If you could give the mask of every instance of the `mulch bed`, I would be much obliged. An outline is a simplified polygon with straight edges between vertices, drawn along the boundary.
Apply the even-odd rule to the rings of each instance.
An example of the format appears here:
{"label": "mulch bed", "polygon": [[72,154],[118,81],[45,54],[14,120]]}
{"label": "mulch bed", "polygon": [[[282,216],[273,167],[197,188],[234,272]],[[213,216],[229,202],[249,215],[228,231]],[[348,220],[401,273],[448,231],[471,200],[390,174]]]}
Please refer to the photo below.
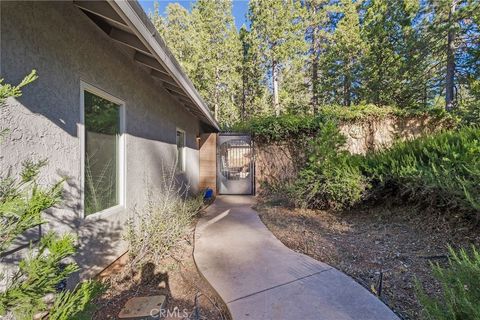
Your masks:
{"label": "mulch bed", "polygon": [[126,259],[121,259],[106,270],[100,276],[109,287],[105,293],[94,301],[96,309],[93,316],[95,320],[117,319],[118,314],[128,299],[138,296],[167,295],[166,309],[170,312],[166,319],[199,319],[226,320],[231,319],[225,306],[214,290],[198,272],[193,259],[193,226],[189,233],[170,254],[157,265],[147,263],[140,271],[133,274],[126,269]]}
{"label": "mulch bed", "polygon": [[480,244],[480,227],[462,217],[451,215],[446,219],[444,214],[398,203],[375,205],[339,213],[327,211],[298,209],[271,203],[260,201],[256,208],[267,227],[288,247],[331,265],[349,275],[377,295],[403,319],[417,319],[421,317],[421,308],[415,294],[415,278],[423,286],[428,294],[438,294],[441,288],[432,277],[430,263],[448,264],[448,244],[456,248]]}

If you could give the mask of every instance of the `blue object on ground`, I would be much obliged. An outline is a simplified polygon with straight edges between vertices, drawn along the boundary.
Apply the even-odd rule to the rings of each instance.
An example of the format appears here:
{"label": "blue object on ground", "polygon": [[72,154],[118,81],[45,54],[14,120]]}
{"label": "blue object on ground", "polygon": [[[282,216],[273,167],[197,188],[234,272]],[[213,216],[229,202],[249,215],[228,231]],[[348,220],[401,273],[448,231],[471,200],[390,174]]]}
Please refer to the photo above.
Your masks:
{"label": "blue object on ground", "polygon": [[212,198],[213,196],[213,190],[210,188],[206,188],[205,192],[204,193],[204,200],[208,200]]}

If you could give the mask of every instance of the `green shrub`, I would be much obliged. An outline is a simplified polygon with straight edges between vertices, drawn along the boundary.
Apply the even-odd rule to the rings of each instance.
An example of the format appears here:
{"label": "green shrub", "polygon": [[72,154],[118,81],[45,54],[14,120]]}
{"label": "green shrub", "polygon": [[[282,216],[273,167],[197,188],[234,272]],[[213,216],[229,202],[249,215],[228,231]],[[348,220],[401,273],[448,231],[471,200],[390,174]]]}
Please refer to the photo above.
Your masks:
{"label": "green shrub", "polygon": [[228,129],[239,132],[246,132],[252,134],[258,140],[269,142],[270,141],[280,141],[292,138],[297,140],[304,136],[308,136],[316,135],[326,122],[331,121],[339,122],[344,121],[356,121],[379,120],[388,117],[403,117],[428,115],[439,120],[454,122],[454,118],[449,114],[440,108],[433,108],[422,110],[419,109],[415,110],[402,109],[388,106],[381,107],[373,105],[356,105],[349,107],[334,105],[322,106],[318,116],[307,115],[285,114],[278,116],[263,116],[251,119],[245,122],[238,123]]}
{"label": "green shrub", "polygon": [[387,186],[392,186],[399,189],[402,194],[407,195],[413,200],[450,209],[459,209],[467,211],[480,211],[480,152],[480,128],[465,127],[460,129],[439,133],[409,141],[397,142],[392,148],[367,155],[362,161],[362,169],[364,173],[375,185],[374,191],[382,190]]}
{"label": "green shrub", "polygon": [[480,126],[480,80],[473,80],[473,78],[470,82],[470,91],[468,96],[462,99],[458,109],[455,110],[461,120],[461,125],[476,126]]}
{"label": "green shrub", "polygon": [[303,207],[340,209],[351,206],[361,199],[362,195],[368,186],[365,179],[362,175],[356,158],[351,156],[348,152],[341,149],[345,146],[346,138],[339,132],[338,127],[334,122],[328,121],[320,130],[316,138],[311,141],[308,153],[309,157],[306,167],[300,171],[298,179],[292,188],[292,196],[295,203]]}
{"label": "green shrub", "polygon": [[432,266],[434,277],[442,284],[442,296],[436,298],[427,296],[417,281],[417,294],[424,309],[424,315],[426,319],[437,320],[473,320],[480,319],[480,254],[473,246],[471,256],[463,249],[457,252],[450,248],[449,266],[445,269],[437,264]]}

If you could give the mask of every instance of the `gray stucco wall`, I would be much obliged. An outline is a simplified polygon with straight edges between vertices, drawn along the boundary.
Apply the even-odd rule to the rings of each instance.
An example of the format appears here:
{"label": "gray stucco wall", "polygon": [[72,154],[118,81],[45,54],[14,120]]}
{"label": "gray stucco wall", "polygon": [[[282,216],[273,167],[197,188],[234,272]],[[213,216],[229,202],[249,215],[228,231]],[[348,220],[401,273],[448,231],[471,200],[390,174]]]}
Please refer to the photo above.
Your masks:
{"label": "gray stucco wall", "polygon": [[[17,83],[34,68],[38,71],[39,79],[24,89],[21,98],[8,100],[8,105],[0,110],[0,128],[10,128],[10,133],[0,145],[0,174],[5,174],[9,170],[18,171],[23,159],[48,159],[48,164],[42,172],[40,182],[47,184],[68,176],[65,186],[65,199],[61,206],[48,213],[49,227],[61,232],[67,231],[77,233],[81,247],[76,259],[82,268],[82,276],[90,276],[109,264],[125,250],[125,244],[121,239],[124,221],[134,208],[143,208],[149,190],[154,193],[161,187],[162,169],[172,167],[176,153],[176,127],[186,130],[187,160],[185,177],[196,191],[199,179],[199,163],[196,137],[201,133],[199,121],[186,111],[144,70],[133,62],[127,51],[123,51],[81,12],[70,2],[0,2],[1,27],[0,52],[1,56],[0,73],[7,83]],[[79,134],[80,110],[80,84],[81,80],[125,101],[126,112],[126,209],[106,215],[94,215],[84,218],[80,199],[81,191],[81,154]]]}

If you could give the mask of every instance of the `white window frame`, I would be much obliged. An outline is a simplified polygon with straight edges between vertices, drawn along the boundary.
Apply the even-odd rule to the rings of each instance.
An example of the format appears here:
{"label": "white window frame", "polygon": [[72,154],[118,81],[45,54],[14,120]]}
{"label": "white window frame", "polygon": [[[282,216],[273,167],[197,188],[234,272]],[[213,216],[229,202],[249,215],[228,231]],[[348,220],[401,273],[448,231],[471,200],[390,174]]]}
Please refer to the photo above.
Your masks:
{"label": "white window frame", "polygon": [[[180,173],[182,173],[186,172],[186,149],[187,148],[186,143],[186,134],[185,130],[182,129],[177,127],[176,129],[175,136],[176,138],[177,132],[182,132],[183,134],[183,155],[182,159],[181,170],[177,171]],[[176,148],[178,151],[177,141],[176,143]],[[177,160],[178,162],[178,154],[176,154]],[[176,139],[175,140],[176,142]]]}
{"label": "white window frame", "polygon": [[[104,218],[125,209],[126,201],[126,136],[125,132],[126,126],[126,117],[125,102],[122,100],[100,89],[83,81],[80,81],[80,122],[78,128],[78,132],[80,139],[81,164],[80,171],[81,175],[80,179],[81,183],[81,208],[82,214],[85,219],[93,219]],[[118,188],[119,204],[109,208],[87,215],[85,213],[85,147],[85,118],[84,93],[86,92],[93,94],[119,105],[120,113],[120,125],[118,153]]]}

